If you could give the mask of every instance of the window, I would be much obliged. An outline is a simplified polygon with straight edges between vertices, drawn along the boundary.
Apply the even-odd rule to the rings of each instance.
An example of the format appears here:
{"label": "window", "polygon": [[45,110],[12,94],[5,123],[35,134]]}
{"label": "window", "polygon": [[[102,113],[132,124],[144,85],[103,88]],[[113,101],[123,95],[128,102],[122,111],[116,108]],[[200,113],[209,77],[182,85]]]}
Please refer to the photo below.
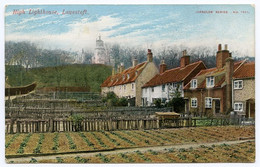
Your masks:
{"label": "window", "polygon": [[212,76],[208,77],[206,79],[206,86],[209,87],[214,87],[214,77]]}
{"label": "window", "polygon": [[191,98],[191,107],[193,108],[197,108],[197,98]]}
{"label": "window", "polygon": [[236,80],[238,81],[234,81],[234,89],[242,89],[243,87],[243,80]]}
{"label": "window", "polygon": [[131,78],[130,77],[129,73],[128,75],[127,73],[127,79]]}
{"label": "window", "polygon": [[135,73],[136,77],[138,75],[138,71],[136,71]]}
{"label": "window", "polygon": [[210,97],[206,97],[205,100],[205,108],[212,108],[212,98]]}
{"label": "window", "polygon": [[126,85],[124,85],[124,90],[126,90]]}
{"label": "window", "polygon": [[235,103],[234,104],[234,110],[237,111],[241,111],[239,112],[243,111],[243,103],[241,102],[237,102]]}
{"label": "window", "polygon": [[125,75],[122,76],[124,82],[125,79]]}
{"label": "window", "polygon": [[134,90],[134,83],[132,83],[132,90]]}
{"label": "window", "polygon": [[154,87],[152,87],[152,92],[154,92]]}
{"label": "window", "polygon": [[165,92],[165,85],[162,85],[162,92]]}
{"label": "window", "polygon": [[192,79],[191,84],[191,88],[197,88],[197,79]]}

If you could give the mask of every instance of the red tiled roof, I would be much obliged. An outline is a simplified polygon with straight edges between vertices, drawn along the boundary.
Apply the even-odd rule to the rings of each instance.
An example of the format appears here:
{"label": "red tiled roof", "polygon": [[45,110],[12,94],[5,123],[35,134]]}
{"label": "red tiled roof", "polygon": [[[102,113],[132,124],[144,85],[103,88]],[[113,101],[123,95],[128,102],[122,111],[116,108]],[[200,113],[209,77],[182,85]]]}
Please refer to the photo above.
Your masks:
{"label": "red tiled roof", "polygon": [[[133,82],[136,80],[143,70],[147,63],[148,62],[144,62],[139,64],[134,67],[131,67],[127,69],[120,73],[115,74],[114,76],[110,76],[102,83],[101,87],[109,87],[113,86],[120,85]],[[137,76],[136,74],[137,71]],[[129,74],[129,79],[128,77]],[[124,75],[124,80],[123,78]]]}
{"label": "red tiled roof", "polygon": [[[213,76],[220,72],[226,71],[224,67],[220,69],[217,69],[216,67],[214,68],[213,68],[202,70],[193,78],[197,78],[198,76],[205,75],[209,76],[211,75]],[[221,87],[221,86],[225,81],[225,76],[223,76],[217,84],[216,82],[214,88]],[[234,71],[237,71],[239,67],[240,70],[240,65],[245,61],[243,60],[244,61],[239,61],[234,63]],[[201,84],[197,86],[197,90],[198,89],[206,88],[206,78],[200,83]],[[190,84],[191,80],[189,83],[185,85],[184,89],[188,89],[190,88]]]}
{"label": "red tiled roof", "polygon": [[168,83],[179,82],[184,80],[192,71],[196,69],[196,67],[203,63],[202,61],[198,61],[198,62],[193,63],[186,66],[182,68],[180,67],[175,68],[168,70],[161,74],[158,74],[155,76],[142,87],[147,87],[160,85]]}
{"label": "red tiled roof", "polygon": [[248,62],[250,63],[246,63],[242,64],[237,70],[236,69],[233,75],[233,78],[237,79],[242,78],[246,78],[255,77],[255,62]]}

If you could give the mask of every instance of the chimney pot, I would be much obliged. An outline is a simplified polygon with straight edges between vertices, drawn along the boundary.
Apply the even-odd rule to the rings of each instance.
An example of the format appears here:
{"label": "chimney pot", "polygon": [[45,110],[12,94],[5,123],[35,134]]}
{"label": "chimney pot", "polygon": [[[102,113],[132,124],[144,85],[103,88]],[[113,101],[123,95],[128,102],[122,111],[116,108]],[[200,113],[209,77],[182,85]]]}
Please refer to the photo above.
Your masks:
{"label": "chimney pot", "polygon": [[133,59],[133,67],[135,67],[138,63],[138,61],[136,57]]}
{"label": "chimney pot", "polygon": [[229,45],[225,44],[225,50],[228,50],[228,46]]}
{"label": "chimney pot", "polygon": [[153,55],[150,48],[149,50],[148,48],[147,58],[147,62],[152,62],[153,60]]}
{"label": "chimney pot", "polygon": [[183,52],[183,56],[186,56],[187,52],[185,49]]}
{"label": "chimney pot", "polygon": [[220,43],[218,46],[218,51],[221,51],[222,49],[222,47]]}
{"label": "chimney pot", "polygon": [[167,66],[164,61],[164,57],[161,61],[160,67],[159,71],[160,69],[160,74],[161,74],[167,70]]}

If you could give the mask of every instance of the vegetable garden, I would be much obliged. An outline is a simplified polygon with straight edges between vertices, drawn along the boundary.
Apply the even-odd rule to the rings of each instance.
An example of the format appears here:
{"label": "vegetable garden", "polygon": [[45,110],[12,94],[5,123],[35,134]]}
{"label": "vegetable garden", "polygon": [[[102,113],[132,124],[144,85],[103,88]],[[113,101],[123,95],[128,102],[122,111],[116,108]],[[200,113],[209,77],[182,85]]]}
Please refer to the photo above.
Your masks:
{"label": "vegetable garden", "polygon": [[[116,131],[83,132],[77,132],[33,133],[23,134],[25,133],[7,134],[5,138],[6,144],[5,143],[6,158],[38,155],[55,155],[59,153],[71,153],[94,152],[109,150],[113,150],[121,148],[133,148],[153,146],[176,145],[191,143],[197,144],[213,142],[238,140],[241,138],[254,138],[255,134],[255,126],[245,126],[241,127],[235,126],[217,126],[213,127],[203,127],[189,128],[171,129],[149,130]],[[121,161],[132,161],[131,158],[136,160],[133,162],[148,161],[140,152],[131,155],[117,155],[125,160]],[[93,162],[94,160],[89,161],[79,157],[74,161],[89,162]],[[102,154],[94,158],[95,159],[105,160],[106,158]],[[147,155],[152,156],[156,152],[148,152]],[[151,160],[151,162],[155,162],[157,160]],[[138,157],[137,159],[133,157]]]}

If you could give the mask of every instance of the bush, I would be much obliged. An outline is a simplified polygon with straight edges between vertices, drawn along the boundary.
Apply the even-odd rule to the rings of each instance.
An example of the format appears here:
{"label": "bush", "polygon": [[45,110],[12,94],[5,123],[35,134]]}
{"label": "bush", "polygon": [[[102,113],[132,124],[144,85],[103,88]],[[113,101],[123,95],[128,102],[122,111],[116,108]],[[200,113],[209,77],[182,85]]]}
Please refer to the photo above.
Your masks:
{"label": "bush", "polygon": [[128,106],[128,100],[124,97],[120,98],[119,97],[117,104],[117,106]]}
{"label": "bush", "polygon": [[156,99],[154,102],[154,103],[157,108],[161,108],[162,107],[162,103],[161,105],[162,102],[161,99]]}
{"label": "bush", "polygon": [[76,131],[80,131],[82,129],[81,122],[83,121],[84,117],[82,115],[74,114],[72,115],[67,119],[70,121],[72,121],[73,126],[75,130]]}
{"label": "bush", "polygon": [[107,103],[107,106],[127,106],[128,104],[128,99],[124,97],[121,98],[117,97],[117,95],[113,92],[108,92],[106,96],[107,97],[105,97],[101,100],[105,103]]}
{"label": "bush", "polygon": [[184,99],[182,97],[179,97],[171,99],[167,105],[169,107],[173,107],[175,112],[180,113],[184,111],[185,103]]}

